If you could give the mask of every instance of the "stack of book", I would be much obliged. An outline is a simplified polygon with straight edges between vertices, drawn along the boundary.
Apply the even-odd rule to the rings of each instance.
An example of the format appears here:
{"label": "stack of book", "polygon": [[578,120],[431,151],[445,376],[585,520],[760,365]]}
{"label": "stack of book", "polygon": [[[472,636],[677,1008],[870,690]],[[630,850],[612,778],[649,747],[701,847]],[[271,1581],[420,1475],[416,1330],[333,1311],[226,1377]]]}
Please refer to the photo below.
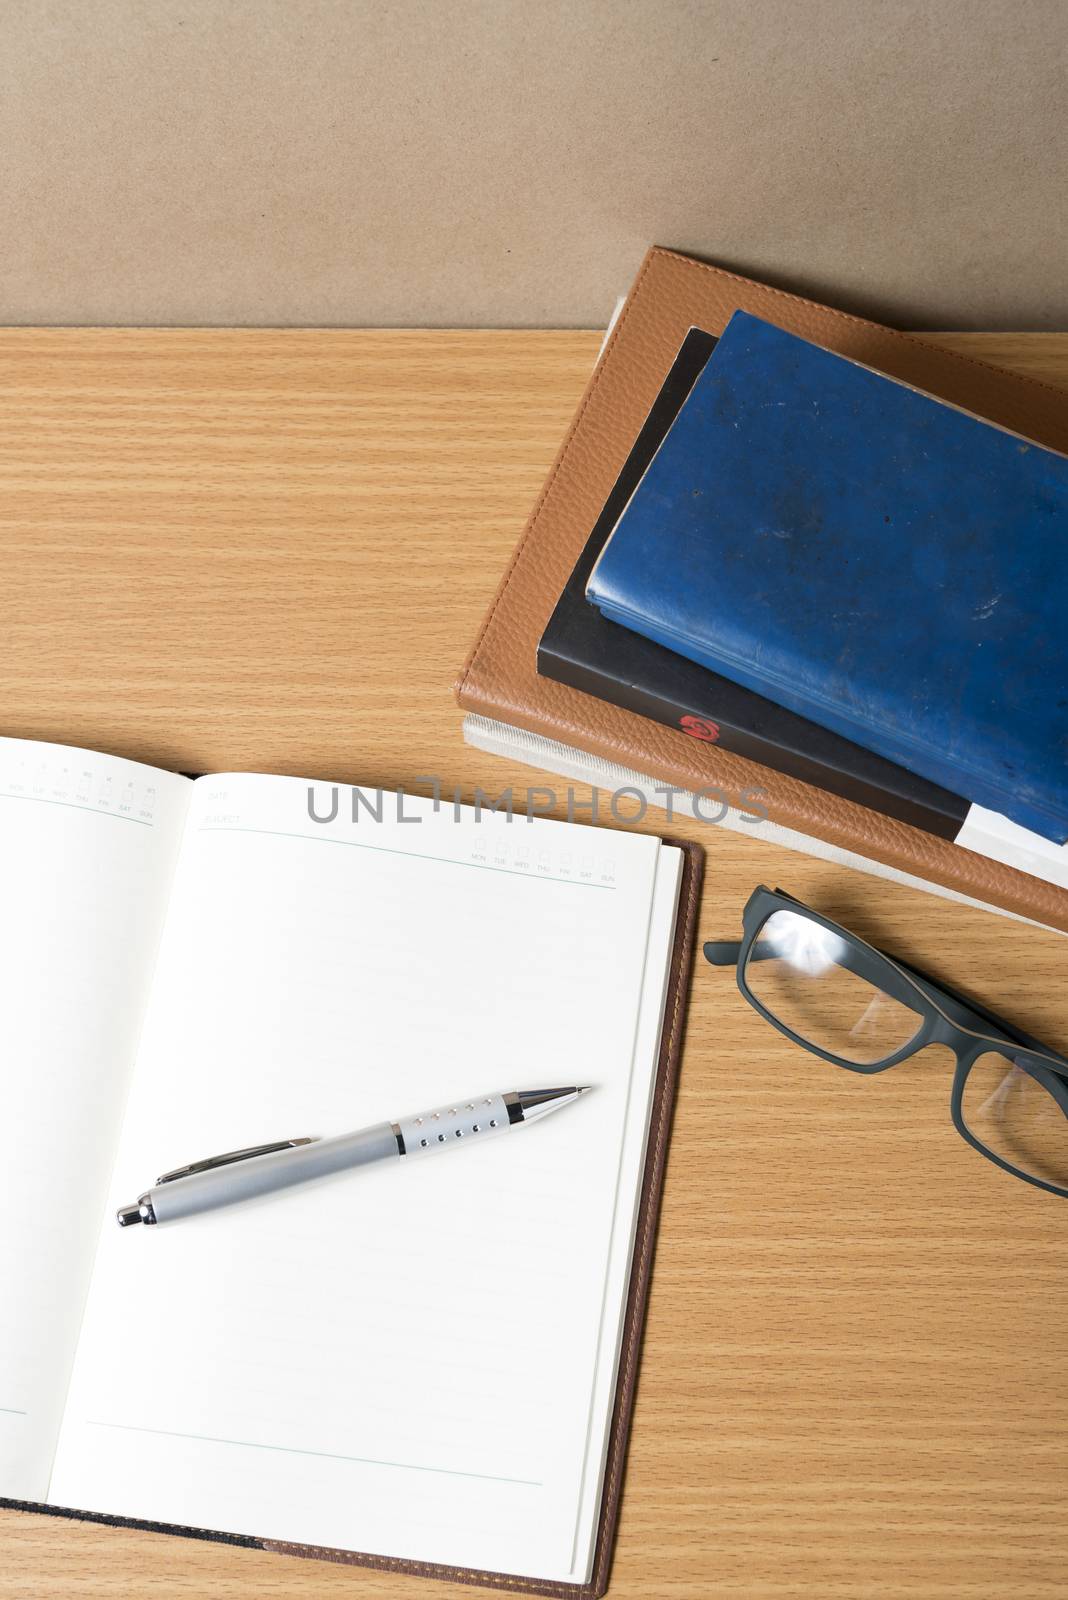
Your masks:
{"label": "stack of book", "polygon": [[652,251],[630,295],[458,687],[469,740],[604,787],[635,784],[656,804],[667,788],[724,797],[716,817],[727,825],[1068,929],[1068,648],[1062,626],[1068,591],[1068,404],[1045,387],[662,250]]}

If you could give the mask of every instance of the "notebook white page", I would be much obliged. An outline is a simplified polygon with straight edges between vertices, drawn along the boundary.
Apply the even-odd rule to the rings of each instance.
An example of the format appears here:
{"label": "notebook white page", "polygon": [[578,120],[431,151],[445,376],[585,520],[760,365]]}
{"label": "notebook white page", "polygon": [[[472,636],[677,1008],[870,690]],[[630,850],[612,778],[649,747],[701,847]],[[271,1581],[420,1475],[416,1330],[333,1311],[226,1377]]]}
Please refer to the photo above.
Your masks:
{"label": "notebook white page", "polygon": [[[197,782],[125,1123],[48,1499],[58,1505],[276,1539],[555,1578],[587,1575],[656,1048],[650,1021],[662,1004],[679,861],[654,838],[486,815],[459,825],[424,802],[403,802],[420,823],[310,822],[301,781],[236,775]],[[595,1083],[597,1093],[532,1127],[410,1168],[391,1164],[159,1229],[120,1233],[110,1215],[171,1165],[265,1139],[348,1130],[472,1093],[575,1081]],[[659,932],[647,967],[651,915]],[[659,857],[667,866],[654,906]]]}
{"label": "notebook white page", "polygon": [[61,746],[0,737],[0,986],[3,1047],[0,1056],[3,1155],[0,1170],[0,1495],[35,1500],[44,1498],[144,1006],[192,782],[139,764]]}

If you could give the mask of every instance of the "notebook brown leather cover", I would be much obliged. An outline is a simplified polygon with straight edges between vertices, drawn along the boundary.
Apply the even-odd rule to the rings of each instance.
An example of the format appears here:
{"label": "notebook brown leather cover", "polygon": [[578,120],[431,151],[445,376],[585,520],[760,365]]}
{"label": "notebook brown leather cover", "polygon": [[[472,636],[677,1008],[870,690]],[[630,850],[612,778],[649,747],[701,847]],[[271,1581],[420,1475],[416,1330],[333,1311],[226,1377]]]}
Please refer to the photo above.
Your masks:
{"label": "notebook brown leather cover", "polygon": [[718,335],[738,307],[1047,445],[1068,453],[1068,394],[1036,379],[1005,372],[906,335],[662,248],[650,250],[595,371],[457,685],[457,699],[465,710],[522,727],[693,792],[711,785],[735,795],[762,788],[771,820],[948,888],[1068,932],[1068,892],[867,809],[536,674],[536,644],[688,329],[694,325]]}
{"label": "notebook brown leather cover", "polygon": [[559,1597],[563,1600],[596,1600],[607,1591],[622,1492],[622,1480],[636,1391],[641,1348],[689,994],[703,871],[703,852],[699,846],[681,840],[664,839],[683,852],[679,900],[666,996],[663,1029],[653,1096],[615,1394],[591,1578],[585,1583],[547,1581],[491,1572],[216,1532],[204,1529],[156,1523],[0,1498],[1,1507],[219,1542],[249,1548],[522,1593]]}

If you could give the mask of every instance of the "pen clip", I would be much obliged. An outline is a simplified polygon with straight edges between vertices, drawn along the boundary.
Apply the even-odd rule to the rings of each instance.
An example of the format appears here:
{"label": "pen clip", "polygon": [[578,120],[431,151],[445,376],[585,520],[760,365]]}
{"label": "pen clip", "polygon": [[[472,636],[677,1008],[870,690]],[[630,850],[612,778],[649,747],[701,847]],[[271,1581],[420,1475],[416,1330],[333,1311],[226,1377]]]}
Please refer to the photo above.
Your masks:
{"label": "pen clip", "polygon": [[157,1178],[157,1186],[182,1178],[214,1169],[222,1166],[315,1142],[314,1137],[299,1137],[236,1150],[198,1161],[168,1172]]}

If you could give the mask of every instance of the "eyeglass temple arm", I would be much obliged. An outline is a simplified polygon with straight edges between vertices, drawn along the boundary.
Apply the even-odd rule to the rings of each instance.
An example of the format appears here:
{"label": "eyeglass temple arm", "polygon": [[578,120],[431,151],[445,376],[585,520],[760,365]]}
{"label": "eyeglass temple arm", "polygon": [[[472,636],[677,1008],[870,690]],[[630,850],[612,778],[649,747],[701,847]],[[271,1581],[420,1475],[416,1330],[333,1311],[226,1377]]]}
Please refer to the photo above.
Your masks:
{"label": "eyeglass temple arm", "polygon": [[[742,943],[738,941],[709,941],[704,944],[703,953],[708,963],[719,966],[736,966],[741,953]],[[754,948],[749,958],[758,960],[776,953],[769,948],[766,952],[763,948]]]}

